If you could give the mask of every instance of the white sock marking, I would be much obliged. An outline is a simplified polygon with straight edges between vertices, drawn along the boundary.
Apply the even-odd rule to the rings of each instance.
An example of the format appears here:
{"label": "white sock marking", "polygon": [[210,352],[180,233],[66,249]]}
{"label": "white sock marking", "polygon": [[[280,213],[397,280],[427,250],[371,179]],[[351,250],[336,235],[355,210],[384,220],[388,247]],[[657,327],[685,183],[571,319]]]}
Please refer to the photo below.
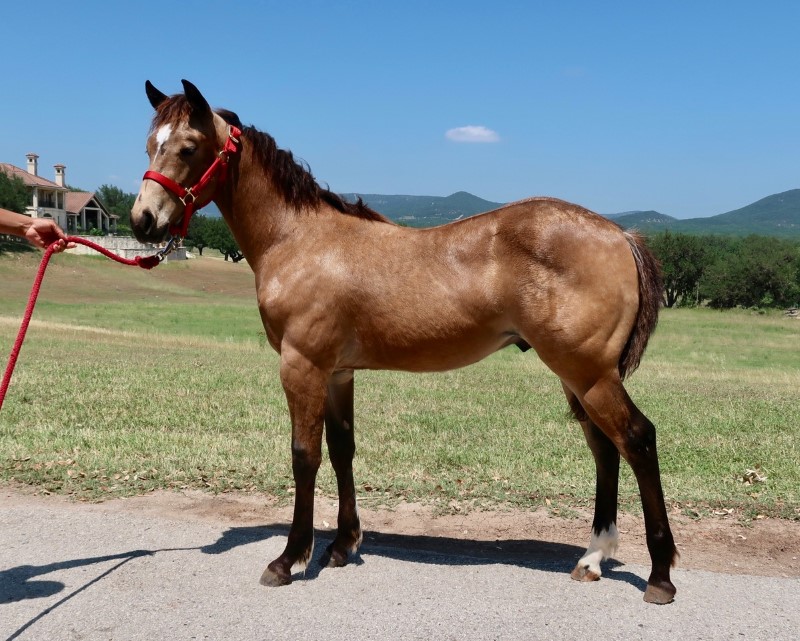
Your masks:
{"label": "white sock marking", "polygon": [[611,524],[607,530],[602,530],[598,535],[593,532],[587,551],[578,563],[579,566],[586,567],[598,576],[602,574],[600,566],[601,561],[611,557],[617,549],[618,541],[618,531],[615,524]]}
{"label": "white sock marking", "polygon": [[298,571],[305,572],[311,559],[313,555],[314,545],[315,542],[313,538],[311,544],[305,555],[296,561],[292,568],[292,571]]}

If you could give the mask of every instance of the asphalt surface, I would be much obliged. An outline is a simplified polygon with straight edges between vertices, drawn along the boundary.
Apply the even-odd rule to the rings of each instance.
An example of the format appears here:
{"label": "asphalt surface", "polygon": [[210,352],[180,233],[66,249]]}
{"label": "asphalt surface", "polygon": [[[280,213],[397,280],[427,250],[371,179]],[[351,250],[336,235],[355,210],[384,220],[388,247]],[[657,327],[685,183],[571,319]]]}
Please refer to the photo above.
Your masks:
{"label": "asphalt surface", "polygon": [[9,500],[0,496],[0,639],[45,640],[226,640],[299,639],[303,640],[418,639],[707,639],[786,640],[800,637],[800,579],[724,575],[702,571],[674,570],[673,580],[678,589],[677,601],[665,607],[642,602],[648,567],[618,564],[604,569],[602,581],[584,585],[569,579],[568,572],[582,550],[566,545],[545,545],[530,555],[515,554],[496,546],[454,541],[449,552],[430,552],[420,537],[367,534],[360,556],[346,568],[319,569],[316,562],[330,538],[330,532],[318,534],[313,564],[288,587],[266,588],[257,583],[265,564],[282,551],[287,530],[284,524],[242,525],[185,519],[63,502]]}

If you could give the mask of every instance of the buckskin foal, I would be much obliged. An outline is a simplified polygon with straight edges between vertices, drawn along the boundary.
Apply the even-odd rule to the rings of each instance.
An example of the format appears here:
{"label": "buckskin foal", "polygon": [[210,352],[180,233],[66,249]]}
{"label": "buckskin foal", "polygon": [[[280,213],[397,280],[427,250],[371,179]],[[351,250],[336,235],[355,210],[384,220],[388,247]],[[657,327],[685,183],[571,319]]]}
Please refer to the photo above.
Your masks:
{"label": "buckskin foal", "polygon": [[581,425],[595,460],[597,475],[595,514],[590,544],[571,576],[589,582],[601,576],[600,562],[615,551],[619,462],[621,455],[633,469],[640,491],[652,568],[644,598],[655,603],[669,603],[676,593],[669,574],[676,555],[661,486],[654,427],[627,395],[622,380],[636,368],[656,323],[661,295],[660,268],[640,237],[577,205],[550,198],[533,198],[429,230],[397,226],[360,202],[352,204],[318,185],[311,174],[267,134],[242,124],[233,112],[212,109],[195,86],[183,80],[184,93],[168,97],[146,82],[146,91],[155,113],[147,143],[150,165],[131,213],[134,234],[142,241],[160,242],[171,232],[184,235],[192,212],[202,202],[215,200],[255,275],[257,301],[269,343],[280,355],[280,373],[292,423],[292,466],[296,488],[294,515],[284,552],[264,570],[260,581],[267,585],[289,584],[293,567],[305,565],[312,555],[314,490],[324,428],[339,491],[338,531],[322,560],[329,566],[343,566],[362,541],[352,469],[354,371],[362,369],[391,369],[430,373],[465,366],[509,345],[532,349],[561,380],[570,408]]}

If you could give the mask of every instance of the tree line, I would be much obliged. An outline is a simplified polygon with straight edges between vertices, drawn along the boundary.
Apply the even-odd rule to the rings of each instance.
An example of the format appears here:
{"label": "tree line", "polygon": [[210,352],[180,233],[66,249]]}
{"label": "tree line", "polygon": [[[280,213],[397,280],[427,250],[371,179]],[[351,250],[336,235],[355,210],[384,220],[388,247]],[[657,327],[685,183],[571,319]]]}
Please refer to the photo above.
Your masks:
{"label": "tree line", "polygon": [[23,213],[30,202],[30,197],[23,181],[19,178],[15,176],[9,176],[4,171],[0,171],[0,208],[5,209],[19,213]]}
{"label": "tree line", "polygon": [[664,280],[664,302],[667,307],[707,305],[719,309],[738,307],[792,307],[800,305],[800,241],[796,241],[753,235],[745,237],[729,237],[713,235],[697,236],[667,231],[648,237],[648,244],[661,263]]}
{"label": "tree line", "polygon": [[217,217],[210,217],[199,214],[195,214],[191,219],[185,242],[187,246],[195,248],[201,256],[206,247],[220,251],[223,255],[226,261],[230,258],[234,263],[244,259],[239,247],[224,219]]}

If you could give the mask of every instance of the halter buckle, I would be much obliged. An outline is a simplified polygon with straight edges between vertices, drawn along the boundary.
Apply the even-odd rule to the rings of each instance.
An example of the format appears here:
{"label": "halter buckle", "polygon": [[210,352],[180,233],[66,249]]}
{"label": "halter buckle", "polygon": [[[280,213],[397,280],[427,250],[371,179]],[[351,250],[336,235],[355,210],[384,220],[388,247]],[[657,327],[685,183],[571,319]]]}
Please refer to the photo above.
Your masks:
{"label": "halter buckle", "polygon": [[[190,204],[194,204],[196,202],[197,198],[192,190],[194,188],[188,188],[183,196],[179,197],[179,199],[185,208]],[[192,198],[187,201],[190,196]]]}

